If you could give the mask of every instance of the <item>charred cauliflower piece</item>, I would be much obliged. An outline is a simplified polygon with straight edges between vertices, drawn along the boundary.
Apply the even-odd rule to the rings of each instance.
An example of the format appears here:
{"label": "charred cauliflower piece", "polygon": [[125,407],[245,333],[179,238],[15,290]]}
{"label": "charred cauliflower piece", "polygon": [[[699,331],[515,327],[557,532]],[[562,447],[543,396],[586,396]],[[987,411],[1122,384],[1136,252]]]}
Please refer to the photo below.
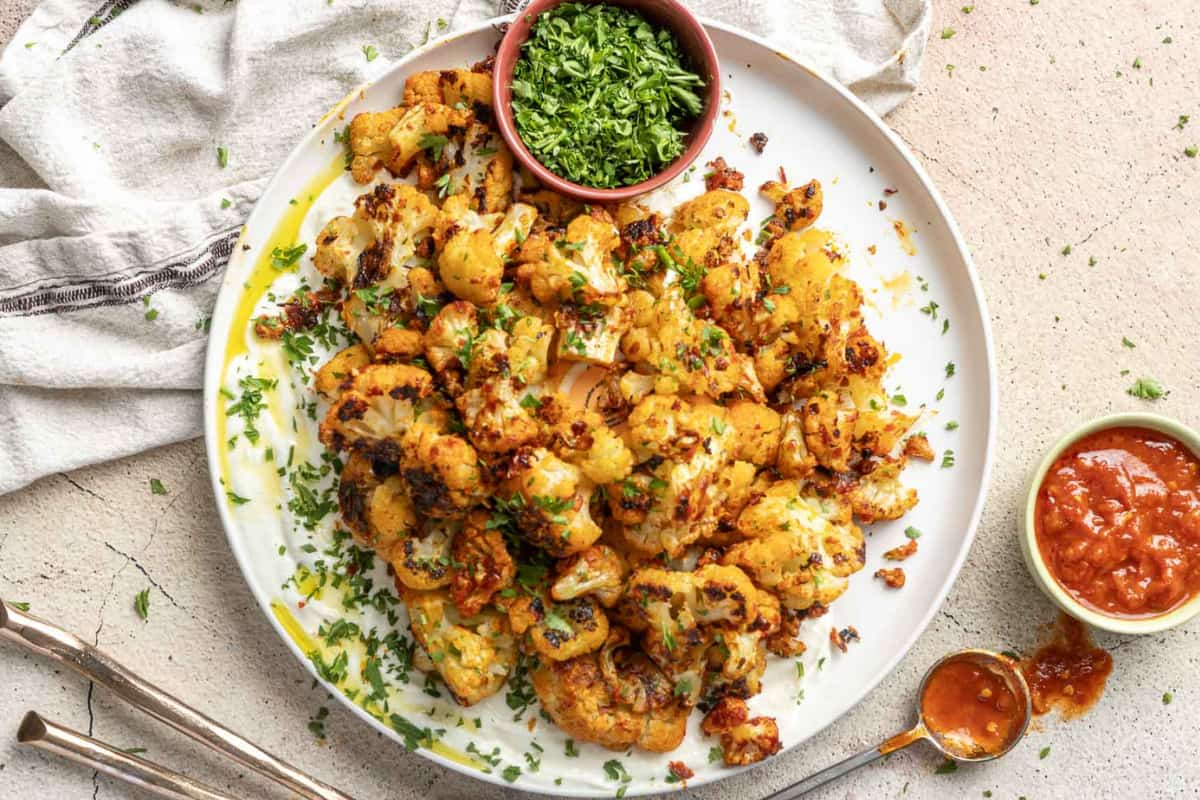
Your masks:
{"label": "charred cauliflower piece", "polygon": [[544,448],[520,450],[514,458],[511,471],[501,488],[508,496],[508,504],[516,509],[520,527],[526,538],[555,557],[565,557],[586,549],[598,539],[601,532],[590,513],[591,484],[574,465],[566,463]]}
{"label": "charred cauliflower piece", "polygon": [[403,99],[404,105],[411,106],[426,102],[440,103],[453,107],[463,103],[473,106],[491,107],[492,98],[492,77],[490,73],[461,69],[418,72],[406,78]]}
{"label": "charred cauliflower piece", "polygon": [[402,593],[405,589],[423,591],[435,589],[449,585],[453,579],[450,559],[453,543],[462,525],[456,521],[427,519],[417,534],[404,538],[391,552],[390,562],[398,588]]}
{"label": "charred cauliflower piece", "polygon": [[352,380],[350,386],[330,409],[320,427],[319,435],[322,443],[334,450],[352,449],[394,459],[398,442],[417,419],[419,407],[433,392],[432,378],[427,372],[414,366],[398,364],[374,364],[359,369]]}
{"label": "charred cauliflower piece", "polygon": [[394,551],[402,549],[405,541],[416,530],[418,522],[414,508],[406,493],[403,483],[395,476],[380,478],[374,472],[370,459],[359,454],[352,454],[343,467],[338,488],[339,508],[343,522],[359,545],[373,550],[385,560],[390,560]]}
{"label": "charred cauliflower piece", "polygon": [[582,597],[558,603],[550,603],[546,598],[523,596],[510,605],[508,613],[513,632],[519,636],[524,635],[538,654],[550,660],[563,661],[600,649],[608,637],[609,627],[607,616],[596,601],[588,597]]}
{"label": "charred cauliflower piece", "polygon": [[462,706],[471,706],[499,691],[516,661],[517,649],[506,618],[502,613],[488,610],[471,617],[462,617],[444,589],[426,592],[405,591],[402,598],[407,606],[411,630],[414,637],[429,657],[456,701]]}
{"label": "charred cauliflower piece", "polygon": [[423,101],[410,105],[402,106],[378,113],[367,112],[356,115],[349,125],[350,146],[352,154],[351,173],[357,183],[369,184],[379,166],[384,166],[394,175],[403,174],[415,158],[424,148],[421,144],[422,138],[432,135],[446,135],[452,128],[466,128],[473,119],[472,112],[435,102]]}
{"label": "charred cauliflower piece", "polygon": [[488,513],[476,510],[468,516],[462,528],[454,537],[450,552],[453,575],[451,593],[459,612],[468,617],[477,614],[489,604],[496,593],[510,586],[516,574],[516,565],[508,550],[501,531],[487,528]]}
{"label": "charred cauliflower piece", "polygon": [[[438,258],[439,275],[448,289],[460,298],[481,306],[492,305],[499,297],[505,258],[529,232],[536,216],[536,208],[518,203],[512,205],[493,230],[490,218],[472,212],[455,214],[448,224],[451,232],[443,245]],[[444,206],[443,215],[448,214]]]}
{"label": "charred cauliflower piece", "polygon": [[609,215],[600,209],[594,209],[591,214],[577,216],[569,223],[562,237],[551,240],[543,236],[539,242],[529,242],[521,250],[526,261],[518,268],[517,278],[528,285],[534,297],[543,304],[574,301],[585,304],[589,303],[614,304],[627,287],[614,264],[612,256],[620,241],[619,234]]}
{"label": "charred cauliflower piece", "polygon": [[724,554],[720,563],[739,567],[752,577],[757,586],[775,594],[786,609],[799,610],[830,603],[846,590],[849,576],[864,567],[865,549],[861,531],[851,521],[849,508],[835,498],[802,497],[793,482],[785,481],[773,486],[765,495],[748,505],[738,518],[738,527],[747,540],[733,545]]}
{"label": "charred cauliflower piece", "polygon": [[471,507],[481,501],[486,492],[476,450],[463,437],[443,432],[432,414],[428,414],[405,435],[401,448],[400,473],[409,487],[409,493],[418,512],[434,518],[458,518],[464,516]]}
{"label": "charred cauliflower piece", "polygon": [[551,597],[558,602],[571,600],[587,595],[593,596],[605,608],[613,607],[621,597],[629,567],[620,553],[608,545],[596,544],[557,563],[555,580],[551,587]]}
{"label": "charred cauliflower piece", "polygon": [[321,396],[335,403],[343,392],[352,385],[355,372],[371,363],[371,355],[365,345],[357,344],[346,348],[336,354],[317,371],[314,382],[314,387]]}
{"label": "charred cauliflower piece", "polygon": [[627,590],[634,603],[634,613],[640,615],[639,627],[645,628],[641,638],[642,649],[676,682],[676,693],[685,705],[694,705],[700,698],[703,686],[703,659],[716,631],[741,631],[756,617],[756,591],[748,576],[738,568],[718,565],[707,565],[691,573],[649,568],[640,569],[631,576]]}
{"label": "charred cauliflower piece", "polygon": [[543,708],[560,728],[576,739],[595,743],[612,750],[624,750],[635,746],[651,752],[668,752],[676,748],[684,738],[689,710],[674,701],[672,683],[645,655],[629,648],[627,633],[614,628],[604,650],[564,661],[543,660],[529,677]]}
{"label": "charred cauliflower piece", "polygon": [[725,697],[706,715],[701,724],[701,730],[705,735],[718,736],[725,764],[731,766],[743,766],[756,763],[778,752],[781,748],[777,724],[773,718],[762,716],[751,718],[745,700],[733,697]]}
{"label": "charred cauliflower piece", "polygon": [[850,493],[850,501],[855,515],[866,525],[877,521],[898,519],[917,504],[918,498],[916,490],[905,486],[900,482],[899,477],[904,465],[903,459],[893,459],[878,463],[868,474],[862,477]]}

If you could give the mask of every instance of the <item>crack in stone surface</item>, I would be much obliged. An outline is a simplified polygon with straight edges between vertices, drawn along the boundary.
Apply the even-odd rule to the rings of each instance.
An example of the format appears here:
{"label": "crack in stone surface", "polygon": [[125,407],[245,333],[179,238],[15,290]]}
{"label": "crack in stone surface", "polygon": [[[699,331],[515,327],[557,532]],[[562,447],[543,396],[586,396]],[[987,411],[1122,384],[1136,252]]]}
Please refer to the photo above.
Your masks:
{"label": "crack in stone surface", "polygon": [[98,499],[107,504],[109,502],[107,498],[92,490],[84,486],[73,479],[66,473],[57,473],[65,480],[78,490]]}
{"label": "crack in stone surface", "polygon": [[186,611],[174,598],[171,594],[166,591],[150,574],[146,568],[139,562],[137,558],[128,554],[117,548],[105,540],[104,544],[106,548],[126,559],[128,563],[133,565],[150,583],[157,590],[173,605],[181,610]]}

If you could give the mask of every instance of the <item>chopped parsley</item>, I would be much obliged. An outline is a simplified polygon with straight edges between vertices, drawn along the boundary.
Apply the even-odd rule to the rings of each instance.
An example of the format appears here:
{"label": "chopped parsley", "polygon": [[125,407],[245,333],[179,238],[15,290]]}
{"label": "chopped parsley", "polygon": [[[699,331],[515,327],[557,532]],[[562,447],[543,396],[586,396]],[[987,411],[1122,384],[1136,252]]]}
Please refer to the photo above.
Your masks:
{"label": "chopped parsley", "polygon": [[638,13],[611,5],[568,2],[539,14],[514,68],[512,110],[519,135],[535,157],[551,171],[573,182],[599,188],[626,186],[646,180],[684,152],[687,120],[700,114],[703,104],[699,93],[704,81],[690,69],[674,35],[653,25]]}
{"label": "chopped parsley", "polygon": [[1122,345],[1128,348],[1134,348],[1137,346],[1130,339],[1126,337],[1122,337]]}
{"label": "chopped parsley", "polygon": [[1173,700],[1173,693],[1169,691],[1162,694],[1162,705],[1170,705]]}
{"label": "chopped parsley", "polygon": [[1051,751],[1050,745],[1042,748],[1039,752],[1039,759],[1042,760],[1046,759],[1049,755]]}
{"label": "chopped parsley", "polygon": [[1142,399],[1151,400],[1156,400],[1164,397],[1167,393],[1163,387],[1156,379],[1144,377],[1138,379],[1126,390],[1129,395]]}
{"label": "chopped parsley", "polygon": [[445,135],[428,133],[423,134],[418,142],[418,146],[422,149],[429,151],[431,157],[434,162],[439,162],[442,158],[445,146],[448,142],[448,138]]}
{"label": "chopped parsley", "polygon": [[951,774],[956,772],[958,768],[957,763],[949,759],[947,759],[935,769],[935,774]]}
{"label": "chopped parsley", "polygon": [[952,38],[956,33],[955,29],[949,27],[945,27],[941,33],[941,37],[943,40]]}
{"label": "chopped parsley", "polygon": [[149,484],[152,494],[157,495],[165,495],[169,492],[160,479],[156,478],[149,478]]}
{"label": "chopped parsley", "polygon": [[951,361],[946,363],[945,370],[945,375],[948,379],[956,374],[956,367],[955,363]]}
{"label": "chopped parsley", "polygon": [[368,63],[374,61],[378,56],[378,49],[373,45],[367,44],[362,47],[362,51]]}
{"label": "chopped parsley", "polygon": [[223,146],[217,146],[216,150],[218,166],[223,169],[228,165],[229,157],[227,148]]}
{"label": "chopped parsley", "polygon": [[723,758],[723,750],[718,746],[714,746],[710,748],[708,755],[708,763],[712,764],[721,761]]}
{"label": "chopped parsley", "polygon": [[148,620],[149,598],[149,587],[139,592],[135,595],[134,604],[135,611],[142,620]]}
{"label": "chopped parsley", "polygon": [[515,765],[510,765],[505,767],[501,774],[503,778],[506,782],[512,783],[520,776],[522,771],[520,767]]}
{"label": "chopped parsley", "polygon": [[288,269],[296,265],[299,260],[307,250],[307,244],[301,243],[291,247],[285,248],[278,247],[274,248],[271,254],[271,264],[277,270],[283,270]]}
{"label": "chopped parsley", "polygon": [[580,753],[576,746],[574,739],[567,739],[565,745],[565,749],[564,753],[566,757],[579,757]]}
{"label": "chopped parsley", "polygon": [[945,469],[955,466],[955,454],[953,450],[948,449],[943,452],[941,464],[941,468]]}
{"label": "chopped parsley", "polygon": [[922,532],[918,529],[913,526],[909,526],[905,529],[904,533],[906,537],[913,540],[918,539],[922,536]]}
{"label": "chopped parsley", "polygon": [[952,420],[945,423],[945,430],[950,431],[956,430],[960,427],[959,422]]}
{"label": "chopped parsley", "polygon": [[[247,440],[253,444],[258,442],[260,435],[256,427],[256,422],[260,413],[267,405],[263,398],[263,392],[274,389],[278,382],[274,379],[265,379],[254,376],[249,376],[239,379],[238,385],[243,390],[240,398],[226,407],[226,416],[240,416],[244,423],[244,434]],[[223,391],[228,399],[233,400],[234,396],[230,393]]]}

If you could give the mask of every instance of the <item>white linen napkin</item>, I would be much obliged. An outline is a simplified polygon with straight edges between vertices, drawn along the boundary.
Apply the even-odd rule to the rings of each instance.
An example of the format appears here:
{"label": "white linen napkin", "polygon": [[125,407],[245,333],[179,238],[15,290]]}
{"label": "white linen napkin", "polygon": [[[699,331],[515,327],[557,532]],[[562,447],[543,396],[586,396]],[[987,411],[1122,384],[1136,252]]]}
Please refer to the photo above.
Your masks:
{"label": "white linen napkin", "polygon": [[[312,123],[350,88],[387,70],[391,63],[425,40],[497,14],[497,0],[322,0],[48,0],[27,19],[0,57],[0,494],[50,474],[202,435],[200,395],[208,318],[229,252],[265,181]],[[696,12],[760,33],[801,60],[832,73],[882,115],[914,91],[930,24],[931,0],[690,0]]]}

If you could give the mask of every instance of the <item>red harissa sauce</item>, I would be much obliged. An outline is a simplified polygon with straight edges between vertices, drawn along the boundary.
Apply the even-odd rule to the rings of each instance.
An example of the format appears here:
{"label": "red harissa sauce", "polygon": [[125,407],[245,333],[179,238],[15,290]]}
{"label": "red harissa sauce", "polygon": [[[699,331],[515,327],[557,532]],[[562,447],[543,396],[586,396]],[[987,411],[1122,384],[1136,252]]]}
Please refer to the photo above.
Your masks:
{"label": "red harissa sauce", "polygon": [[1179,606],[1200,590],[1200,462],[1184,445],[1167,435],[1144,428],[1118,427],[1095,432],[1072,444],[1052,465],[1040,486],[1036,506],[1036,537],[1041,557],[1060,585],[1082,604],[1113,617],[1143,617],[1161,614]]}
{"label": "red harissa sauce", "polygon": [[963,756],[972,757],[997,753],[1005,749],[1019,728],[1025,713],[1003,677],[965,657],[953,659],[937,667],[927,682],[921,696],[922,715],[928,728],[939,737],[945,747]]}

